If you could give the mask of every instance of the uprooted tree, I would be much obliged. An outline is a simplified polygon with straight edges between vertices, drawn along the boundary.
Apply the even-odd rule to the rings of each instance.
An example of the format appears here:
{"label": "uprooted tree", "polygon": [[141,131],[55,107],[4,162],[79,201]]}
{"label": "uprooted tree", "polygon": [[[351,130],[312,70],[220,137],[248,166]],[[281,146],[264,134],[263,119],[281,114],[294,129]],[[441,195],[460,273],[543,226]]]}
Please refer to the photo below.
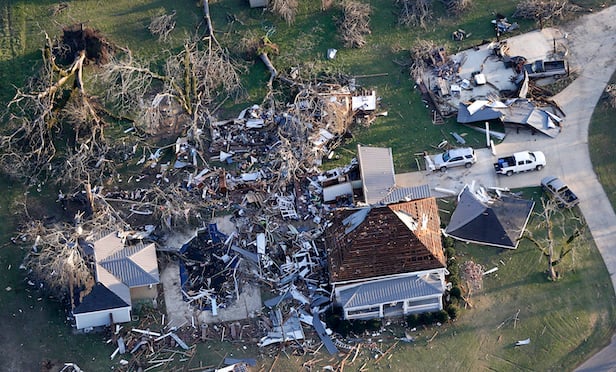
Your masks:
{"label": "uprooted tree", "polygon": [[[208,206],[206,202],[171,183],[148,189],[137,201],[108,201],[105,194],[92,193],[90,185],[113,186],[122,181],[119,173],[128,159],[137,155],[138,148],[142,149],[144,159],[152,155],[147,136],[169,127],[168,119],[184,118],[181,126],[171,135],[186,134],[194,140],[198,158],[205,162],[204,136],[208,134],[209,113],[212,103],[242,94],[239,76],[239,66],[229,58],[227,51],[218,44],[210,28],[205,36],[197,34],[187,38],[180,52],[167,52],[163,65],[134,59],[130,50],[112,45],[98,31],[79,25],[64,28],[62,35],[54,40],[46,35],[40,69],[25,86],[19,89],[1,117],[8,124],[0,137],[0,166],[3,172],[25,182],[28,186],[48,183],[70,194],[83,191],[86,184],[92,207],[89,214],[79,216],[79,225],[70,218],[50,225],[29,217],[20,232],[21,241],[30,242],[33,248],[24,261],[37,281],[46,283],[47,288],[59,298],[67,297],[66,291],[83,287],[89,280],[89,267],[78,243],[89,232],[124,229],[129,225],[124,219],[136,214],[129,209],[139,205],[151,212],[151,217],[158,220],[164,229],[192,223]],[[130,137],[119,123],[127,124],[139,135]],[[107,140],[106,131],[114,131],[113,141]]]}
{"label": "uprooted tree", "polygon": [[[27,222],[22,225],[19,232],[18,240],[31,242],[32,246],[24,260],[24,266],[29,270],[31,279],[36,281],[45,291],[59,299],[67,299],[73,301],[73,291],[90,288],[94,283],[90,269],[90,259],[84,247],[88,238],[103,231],[111,231],[120,229],[126,225],[113,209],[99,205],[99,209],[95,214],[87,208],[76,212],[69,221],[50,225],[38,220],[28,218]],[[23,208],[24,217],[29,217],[28,208],[24,203]]]}
{"label": "uprooted tree", "polygon": [[542,210],[537,216],[540,220],[538,227],[545,229],[545,236],[537,237],[527,229],[521,239],[527,239],[542,252],[540,253],[547,258],[548,267],[547,271],[549,280],[555,281],[560,277],[561,273],[556,270],[556,266],[564,262],[565,257],[571,256],[572,265],[575,265],[575,250],[587,244],[586,231],[586,224],[582,217],[577,216],[569,209],[564,210],[560,209],[552,199],[546,200],[541,198]]}
{"label": "uprooted tree", "polygon": [[62,37],[54,43],[48,36],[42,53],[43,61],[39,71],[33,75],[24,88],[18,90],[2,117],[8,124],[0,140],[0,166],[5,173],[32,183],[53,178],[57,181],[65,181],[67,174],[80,177],[94,166],[100,158],[105,156],[110,149],[104,138],[105,114],[101,104],[86,91],[83,74],[84,63],[99,64],[105,63],[113,52],[113,47],[96,31],[78,25],[64,29]]}

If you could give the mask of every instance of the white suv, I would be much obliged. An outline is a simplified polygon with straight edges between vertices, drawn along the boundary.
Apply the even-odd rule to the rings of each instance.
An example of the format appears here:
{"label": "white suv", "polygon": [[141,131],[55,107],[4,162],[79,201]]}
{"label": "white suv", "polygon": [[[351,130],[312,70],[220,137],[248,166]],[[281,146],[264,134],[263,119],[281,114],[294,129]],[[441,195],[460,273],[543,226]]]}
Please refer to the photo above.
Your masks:
{"label": "white suv", "polygon": [[457,148],[449,150],[441,154],[435,155],[433,158],[435,168],[441,171],[445,171],[448,168],[459,166],[464,166],[467,168],[471,167],[477,160],[477,158],[473,148],[468,147],[466,148]]}

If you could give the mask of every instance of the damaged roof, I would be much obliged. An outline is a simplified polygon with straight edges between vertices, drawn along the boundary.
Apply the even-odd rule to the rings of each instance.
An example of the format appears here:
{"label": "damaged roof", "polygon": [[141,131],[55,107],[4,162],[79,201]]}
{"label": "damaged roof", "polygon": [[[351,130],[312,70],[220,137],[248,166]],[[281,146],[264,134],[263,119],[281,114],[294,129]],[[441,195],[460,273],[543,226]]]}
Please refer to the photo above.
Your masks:
{"label": "damaged roof", "polygon": [[101,283],[97,283],[87,295],[83,299],[81,303],[73,309],[73,314],[78,314],[113,309],[131,306],[128,304],[117,295]]}
{"label": "damaged roof", "polygon": [[462,241],[512,249],[517,248],[519,240],[525,229],[535,203],[531,200],[525,200],[503,195],[498,199],[493,199],[488,202],[480,200],[467,186],[460,195],[458,204],[445,231],[449,235]]}
{"label": "damaged roof", "polygon": [[553,138],[555,138],[560,132],[561,126],[560,122],[563,120],[560,116],[564,115],[557,107],[549,106],[538,106],[528,99],[516,99],[503,102],[499,101],[490,101],[480,100],[469,104],[461,102],[458,109],[457,122],[463,124],[482,122],[493,120],[500,120],[505,123],[522,125],[530,127]]}
{"label": "damaged roof", "polygon": [[358,280],[446,267],[446,262],[441,243],[440,222],[436,201],[433,197],[384,206],[368,208],[338,210],[334,212],[332,226],[328,229],[326,239],[328,254],[330,277],[332,283]]}

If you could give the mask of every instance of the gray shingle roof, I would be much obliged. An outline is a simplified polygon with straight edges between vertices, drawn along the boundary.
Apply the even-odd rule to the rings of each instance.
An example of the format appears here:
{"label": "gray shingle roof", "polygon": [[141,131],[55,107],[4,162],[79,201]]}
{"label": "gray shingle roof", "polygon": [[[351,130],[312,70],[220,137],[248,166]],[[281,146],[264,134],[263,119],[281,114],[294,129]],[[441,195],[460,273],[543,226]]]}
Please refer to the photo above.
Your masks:
{"label": "gray shingle roof", "polygon": [[424,276],[415,276],[390,279],[365,283],[348,289],[341,290],[339,294],[339,300],[344,308],[350,308],[370,306],[386,303],[402,301],[408,299],[442,294],[444,289],[441,286],[440,280],[432,280]]}
{"label": "gray shingle roof", "polygon": [[518,199],[504,195],[500,198],[487,203],[481,201],[466,187],[460,195],[458,204],[452,215],[449,225],[445,229],[446,234],[463,241],[512,249],[516,249],[530,217],[535,203],[531,200]]}
{"label": "gray shingle roof", "polygon": [[130,306],[117,295],[100,283],[97,283],[92,289],[90,293],[84,297],[81,303],[73,309],[73,314],[80,314],[90,312],[112,309],[126,307]]}

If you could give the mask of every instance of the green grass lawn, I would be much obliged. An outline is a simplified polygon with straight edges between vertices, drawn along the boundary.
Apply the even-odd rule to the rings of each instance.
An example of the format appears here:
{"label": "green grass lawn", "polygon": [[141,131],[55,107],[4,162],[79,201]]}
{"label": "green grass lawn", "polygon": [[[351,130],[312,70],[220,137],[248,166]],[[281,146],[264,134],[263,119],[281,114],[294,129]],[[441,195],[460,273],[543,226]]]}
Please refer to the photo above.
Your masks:
{"label": "green grass lawn", "polygon": [[[614,125],[614,115],[616,109],[609,107],[605,99],[601,99],[596,107],[591,120],[589,131],[589,145],[591,158],[594,170],[608,197],[613,208],[616,207],[616,162],[613,160],[616,159],[616,128]],[[612,84],[616,83],[616,74],[610,79]]]}
{"label": "green grass lawn", "polygon": [[[516,252],[457,243],[456,248],[460,260],[472,259],[490,268],[498,266],[500,271],[485,278],[484,290],[472,296],[474,308],[465,310],[455,323],[436,328],[420,329],[413,344],[398,344],[392,357],[375,363],[373,354],[363,351],[351,367],[356,371],[364,362],[369,370],[389,368],[400,371],[444,369],[459,370],[570,370],[607,342],[614,330],[614,291],[600,256],[592,243],[575,254],[575,263],[565,264],[562,279],[554,283],[546,281],[546,264],[537,250],[524,242]],[[494,12],[511,15],[516,2],[475,0],[473,9],[460,19],[448,18],[437,4],[437,16],[428,31],[396,27],[393,0],[370,1],[374,11],[371,20],[373,30],[364,49],[346,50],[336,38],[334,18],[340,16],[335,8],[321,13],[318,1],[301,1],[301,10],[294,25],[289,26],[259,9],[249,9],[246,0],[219,0],[210,2],[217,39],[234,53],[239,53],[239,40],[247,35],[270,35],[271,40],[280,46],[280,54],[271,58],[282,73],[295,65],[310,65],[320,71],[353,75],[388,74],[380,77],[357,78],[358,84],[376,90],[386,117],[379,117],[371,127],[356,130],[353,139],[337,152],[340,158],[326,165],[337,166],[353,157],[357,143],[392,147],[397,173],[415,169],[413,154],[427,150],[449,136],[449,132],[468,133],[467,140],[478,147],[482,136],[459,126],[452,119],[439,126],[434,126],[407,71],[397,63],[408,63],[408,50],[418,38],[428,38],[444,44],[454,52],[492,37],[491,19]],[[86,0],[69,2],[69,8],[57,15],[50,15],[52,0],[22,1],[11,0],[0,3],[0,104],[4,107],[39,62],[44,30],[53,37],[61,33],[60,26],[81,22],[99,30],[116,44],[130,47],[137,58],[159,62],[166,50],[176,50],[201,19],[201,10],[197,1],[141,0],[122,0],[105,2]],[[86,371],[109,370],[113,363],[108,359],[113,349],[100,335],[73,336],[62,307],[29,288],[18,268],[24,252],[16,246],[6,242],[0,250],[0,343],[5,351],[0,357],[0,365],[11,370],[37,370],[42,359],[77,362]],[[606,133],[615,132],[609,119],[613,112],[599,106],[591,126],[590,140],[595,168],[613,204],[616,200],[615,164],[609,162],[614,147]],[[248,104],[261,103],[268,74],[260,62],[251,59],[244,62],[250,67],[243,80],[248,94],[242,102],[227,102],[221,111],[233,116]],[[258,356],[261,351],[250,347],[246,350],[237,344],[211,342],[199,345],[190,367],[217,365],[225,354]],[[176,9],[177,25],[168,43],[160,44],[146,30],[151,16]],[[4,181],[0,197],[1,217],[14,223],[11,201],[19,191]],[[273,370],[297,370],[304,358],[280,356]],[[463,43],[453,44],[448,37],[458,27],[474,35]],[[0,226],[0,243],[5,243],[15,227],[11,222]],[[400,330],[374,338],[386,340],[381,349],[388,349],[394,336],[404,336]],[[334,60],[324,59],[328,47],[340,50]],[[531,345],[513,348],[514,342],[530,337]],[[330,357],[321,352],[321,366],[334,363]],[[532,22],[521,22],[521,33],[533,27]],[[599,1],[585,1],[584,5],[599,8]],[[519,310],[519,320],[514,324],[508,320]],[[241,22],[228,22],[228,14],[234,14]],[[261,363],[269,369],[274,359],[264,359]],[[531,189],[528,196],[537,197],[538,189]]]}

